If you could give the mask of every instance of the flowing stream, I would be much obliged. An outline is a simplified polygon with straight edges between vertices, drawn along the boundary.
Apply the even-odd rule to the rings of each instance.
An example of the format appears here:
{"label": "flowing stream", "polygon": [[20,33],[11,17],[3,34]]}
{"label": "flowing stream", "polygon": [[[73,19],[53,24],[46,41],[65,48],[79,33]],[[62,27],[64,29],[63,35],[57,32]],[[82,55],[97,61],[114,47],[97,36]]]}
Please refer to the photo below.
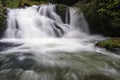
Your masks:
{"label": "flowing stream", "polygon": [[95,45],[96,42],[100,40],[104,40],[105,38],[101,36],[97,35],[90,35],[89,30],[89,28],[85,19],[82,12],[77,10],[76,8],[66,8],[65,17],[64,17],[57,12],[57,5],[49,4],[45,4],[47,5],[35,5],[31,7],[27,7],[19,9],[8,9],[7,24],[7,28],[5,32],[4,36],[0,41],[0,80],[120,80],[120,55],[97,47]]}

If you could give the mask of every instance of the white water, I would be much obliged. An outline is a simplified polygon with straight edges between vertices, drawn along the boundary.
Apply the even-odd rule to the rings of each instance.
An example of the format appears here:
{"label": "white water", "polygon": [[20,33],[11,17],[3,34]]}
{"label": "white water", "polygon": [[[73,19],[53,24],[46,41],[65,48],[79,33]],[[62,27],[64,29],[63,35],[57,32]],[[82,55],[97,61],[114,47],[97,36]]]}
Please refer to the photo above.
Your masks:
{"label": "white water", "polygon": [[[109,62],[115,66],[115,65],[118,67],[117,61],[120,59],[120,56],[94,46],[95,42],[98,40],[103,40],[104,38],[100,36],[96,35],[90,35],[88,27],[87,22],[86,22],[82,12],[77,12],[79,11],[75,8],[69,8],[70,15],[69,16],[66,11],[66,13],[65,24],[61,19],[60,15],[57,14],[56,9],[56,5],[49,4],[47,5],[43,5],[37,6],[27,7],[23,9],[9,9],[8,11],[7,26],[4,37],[0,42],[16,44],[20,45],[18,46],[12,47],[12,46],[0,52],[2,54],[15,56],[17,57],[15,61],[21,62],[19,64],[23,64],[22,66],[26,64],[29,64],[29,61],[24,64],[22,62],[26,59],[31,59],[37,61],[31,64],[33,65],[28,66],[27,70],[24,70],[24,67],[20,68],[12,69],[11,65],[19,65],[13,61],[13,63],[9,64],[9,62],[3,65],[1,69],[0,74],[6,74],[6,75],[15,70],[18,74],[19,75],[14,75],[20,78],[20,80],[68,80],[72,79],[73,80],[79,80],[79,78],[81,78],[80,80],[85,80],[83,79],[85,75],[94,74],[101,74],[106,75],[113,78],[117,78],[114,80],[119,80],[120,74],[118,70],[106,62]],[[70,19],[70,23],[68,23],[68,19]],[[69,71],[65,72],[66,68]],[[7,76],[6,76],[4,80],[6,80]],[[59,68],[60,70],[62,72],[59,72]],[[65,79],[61,78],[60,77],[65,77],[63,78]],[[58,77],[60,78],[58,79],[56,78]],[[14,79],[10,79],[8,80],[12,80]],[[11,57],[10,60],[8,61],[11,61]],[[110,62],[112,61],[113,63]],[[28,68],[31,67],[30,69]]]}
{"label": "white water", "polygon": [[[69,8],[70,15],[65,14],[67,15],[65,16],[68,17],[70,17],[70,23],[63,23],[62,19],[61,18],[55,11],[56,8],[55,5],[49,4],[50,5],[45,5],[28,7],[24,9],[10,9],[8,10],[8,14],[7,23],[8,21],[7,27],[8,27],[6,31],[5,32],[4,41],[6,40],[10,41],[14,40],[19,41],[17,40],[25,42],[25,46],[28,46],[33,48],[36,47],[45,52],[48,50],[53,50],[57,51],[59,50],[71,52],[69,51],[85,51],[83,50],[93,51],[94,49],[93,44],[89,43],[83,43],[83,41],[86,41],[93,40],[97,37],[91,36],[89,35],[89,31],[87,23],[85,20],[82,12],[77,12],[79,11],[75,8]],[[56,47],[51,47],[47,45],[55,46]],[[68,21],[66,17],[65,21]],[[100,38],[102,38],[101,36]]]}
{"label": "white water", "polygon": [[[76,8],[70,8],[70,24],[64,23],[63,22],[60,17],[55,11],[55,5],[50,4],[48,5],[34,6],[26,8],[27,9],[10,9],[8,13],[8,17],[7,22],[8,20],[8,27],[5,34],[5,38],[11,39],[12,38],[19,39],[17,38],[24,39],[42,38],[47,37],[45,38],[52,37],[56,37],[60,36],[62,38],[71,37],[69,38],[80,37],[86,37],[88,33],[89,32],[88,27],[88,26],[85,20],[82,11],[79,15]],[[88,32],[87,33],[83,33],[86,32]],[[68,16],[67,14],[66,16]],[[68,21],[67,19],[66,21]]]}

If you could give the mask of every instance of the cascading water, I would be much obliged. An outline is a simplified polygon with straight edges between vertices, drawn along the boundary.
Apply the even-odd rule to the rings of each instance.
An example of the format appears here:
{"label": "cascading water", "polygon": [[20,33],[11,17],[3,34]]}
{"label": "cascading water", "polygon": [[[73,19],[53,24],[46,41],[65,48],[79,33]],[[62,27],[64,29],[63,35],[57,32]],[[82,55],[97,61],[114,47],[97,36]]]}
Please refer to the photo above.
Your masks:
{"label": "cascading water", "polygon": [[89,32],[88,26],[85,20],[82,12],[78,12],[78,10],[74,8],[67,8],[65,20],[63,20],[62,16],[57,14],[56,9],[56,5],[48,4],[47,5],[43,5],[37,6],[27,7],[23,9],[8,9],[7,28],[4,35],[3,39],[0,40],[0,80],[119,80],[120,78],[120,56],[114,53],[106,51],[106,50],[95,47],[94,44],[97,40],[101,40],[105,38],[98,36],[90,35]]}
{"label": "cascading water", "polygon": [[[75,35],[79,36],[79,34],[86,34],[81,31],[88,32],[88,29],[87,24],[84,19],[84,17],[82,13],[79,14],[81,15],[76,14],[77,10],[71,9],[70,10],[70,16],[66,15],[66,17],[68,17],[72,18],[70,20],[70,24],[67,24],[67,22],[63,23],[62,19],[60,17],[55,11],[55,5],[52,5],[50,4],[48,5],[34,6],[26,8],[27,9],[17,9],[9,10],[8,15],[8,27],[5,34],[5,38],[14,38],[29,39],[33,38],[54,37],[72,37],[68,35],[71,33],[72,35],[76,34]],[[66,21],[68,21],[67,18],[66,19]]]}

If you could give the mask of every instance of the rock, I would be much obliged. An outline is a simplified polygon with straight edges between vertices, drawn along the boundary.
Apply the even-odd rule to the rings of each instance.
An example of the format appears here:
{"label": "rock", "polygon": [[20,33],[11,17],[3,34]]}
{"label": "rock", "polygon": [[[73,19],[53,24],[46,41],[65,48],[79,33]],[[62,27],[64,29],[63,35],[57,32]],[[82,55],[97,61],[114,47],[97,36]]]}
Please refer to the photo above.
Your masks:
{"label": "rock", "polygon": [[23,7],[29,7],[30,5],[31,4],[25,3],[24,3]]}
{"label": "rock", "polygon": [[71,6],[78,2],[80,0],[52,0],[52,3],[62,4],[66,5]]}
{"label": "rock", "polygon": [[113,51],[120,50],[120,38],[112,38],[114,39],[110,39],[103,41],[101,41],[96,44],[96,46],[100,47],[105,48],[108,50]]}

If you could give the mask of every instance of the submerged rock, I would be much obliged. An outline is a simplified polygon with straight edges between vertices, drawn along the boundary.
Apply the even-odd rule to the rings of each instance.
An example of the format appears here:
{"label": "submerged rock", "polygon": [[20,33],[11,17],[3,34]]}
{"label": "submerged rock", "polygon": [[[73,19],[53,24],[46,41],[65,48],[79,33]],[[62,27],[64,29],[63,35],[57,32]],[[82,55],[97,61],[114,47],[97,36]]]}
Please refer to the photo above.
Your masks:
{"label": "submerged rock", "polygon": [[18,47],[19,46],[23,44],[19,43],[15,43],[17,44],[10,42],[0,42],[0,51],[2,51],[6,50],[10,48]]}
{"label": "submerged rock", "polygon": [[88,75],[85,76],[85,80],[116,80],[114,79],[109,76],[101,74],[92,74],[90,75],[86,76]]}

